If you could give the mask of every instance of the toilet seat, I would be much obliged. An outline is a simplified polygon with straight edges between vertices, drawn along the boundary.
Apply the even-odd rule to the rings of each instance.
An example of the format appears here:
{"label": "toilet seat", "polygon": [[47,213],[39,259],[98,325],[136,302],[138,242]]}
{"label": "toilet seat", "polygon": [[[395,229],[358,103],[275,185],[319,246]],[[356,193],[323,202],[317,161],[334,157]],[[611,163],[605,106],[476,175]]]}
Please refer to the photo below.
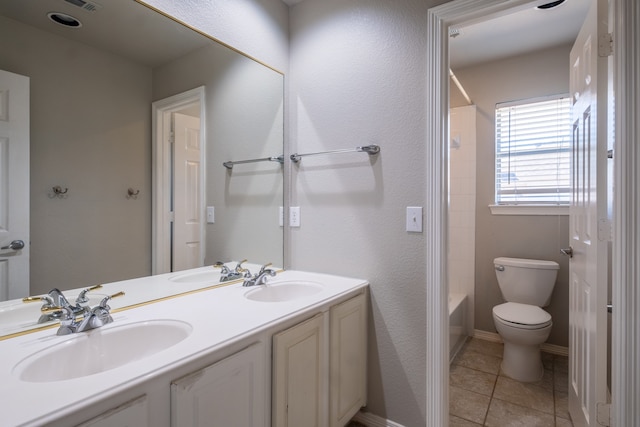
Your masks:
{"label": "toilet seat", "polygon": [[524,329],[540,329],[552,325],[552,320],[551,315],[539,307],[533,305],[509,302],[493,307],[494,318],[504,324],[515,328]]}

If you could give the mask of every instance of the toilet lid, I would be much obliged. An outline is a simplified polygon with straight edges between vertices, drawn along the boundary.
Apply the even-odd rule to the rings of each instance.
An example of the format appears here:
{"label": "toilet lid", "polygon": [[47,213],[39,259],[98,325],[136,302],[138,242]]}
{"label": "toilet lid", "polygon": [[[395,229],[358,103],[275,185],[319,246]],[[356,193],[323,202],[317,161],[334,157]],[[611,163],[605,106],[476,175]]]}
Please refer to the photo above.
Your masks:
{"label": "toilet lid", "polygon": [[493,312],[496,316],[505,321],[517,324],[528,325],[540,325],[551,322],[552,318],[551,315],[539,307],[532,305],[508,302],[494,307]]}

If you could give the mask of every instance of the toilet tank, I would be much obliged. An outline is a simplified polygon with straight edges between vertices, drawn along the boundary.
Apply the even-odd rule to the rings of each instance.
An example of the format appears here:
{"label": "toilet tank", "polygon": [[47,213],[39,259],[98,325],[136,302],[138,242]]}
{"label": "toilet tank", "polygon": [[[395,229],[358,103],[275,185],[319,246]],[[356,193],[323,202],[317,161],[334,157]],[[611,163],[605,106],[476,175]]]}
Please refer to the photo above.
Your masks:
{"label": "toilet tank", "polygon": [[494,259],[494,263],[497,279],[503,298],[508,302],[514,302],[535,305],[541,307],[546,307],[549,303],[555,284],[559,267],[558,263],[552,261],[502,257]]}

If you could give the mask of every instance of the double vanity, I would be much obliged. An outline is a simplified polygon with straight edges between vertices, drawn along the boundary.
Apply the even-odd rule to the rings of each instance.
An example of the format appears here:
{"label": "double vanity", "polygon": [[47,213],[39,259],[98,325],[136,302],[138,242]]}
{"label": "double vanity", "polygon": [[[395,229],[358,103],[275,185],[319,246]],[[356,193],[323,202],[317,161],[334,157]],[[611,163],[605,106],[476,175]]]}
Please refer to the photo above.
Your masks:
{"label": "double vanity", "polygon": [[[367,282],[363,280],[296,271],[280,271],[263,285],[243,286],[243,279],[202,288],[202,279],[212,274],[211,266],[197,269],[106,284],[93,292],[92,299],[125,291],[126,297],[110,299],[112,322],[88,331],[58,336],[54,325],[0,341],[0,393],[3,397],[3,426],[111,426],[115,425],[160,426],[344,426],[366,402]],[[118,309],[118,300],[130,302],[144,288],[146,302]],[[167,296],[167,290],[180,286],[184,292]],[[148,293],[158,292],[157,299]]]}

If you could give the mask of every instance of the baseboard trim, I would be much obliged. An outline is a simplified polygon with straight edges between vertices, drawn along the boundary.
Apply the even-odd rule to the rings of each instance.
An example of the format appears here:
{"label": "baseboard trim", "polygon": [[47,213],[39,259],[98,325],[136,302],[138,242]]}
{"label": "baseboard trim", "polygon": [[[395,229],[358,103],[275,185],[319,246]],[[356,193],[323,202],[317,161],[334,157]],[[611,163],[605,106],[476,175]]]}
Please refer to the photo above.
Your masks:
{"label": "baseboard trim", "polygon": [[[541,350],[545,352],[557,355],[564,356],[568,356],[568,347],[560,346],[552,344],[546,343],[541,344]],[[496,333],[485,331],[475,329],[472,336],[475,338],[482,339],[487,341],[496,342],[502,342],[501,337]]]}
{"label": "baseboard trim", "polygon": [[363,424],[368,427],[405,427],[400,424],[394,422],[383,418],[369,412],[358,412],[353,420]]}

